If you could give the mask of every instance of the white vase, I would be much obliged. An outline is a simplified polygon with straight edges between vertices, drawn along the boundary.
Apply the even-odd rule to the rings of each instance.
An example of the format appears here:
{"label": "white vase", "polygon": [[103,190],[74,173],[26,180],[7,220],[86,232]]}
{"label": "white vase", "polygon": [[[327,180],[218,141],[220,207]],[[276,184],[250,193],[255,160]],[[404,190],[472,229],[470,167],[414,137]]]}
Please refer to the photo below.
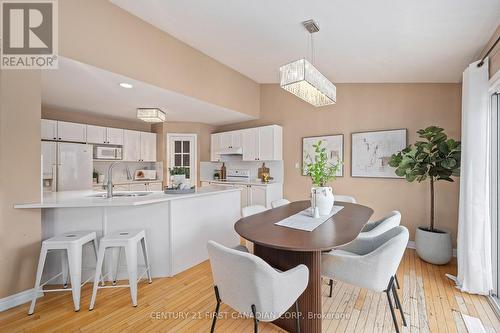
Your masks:
{"label": "white vase", "polygon": [[334,204],[334,198],[333,191],[331,187],[312,187],[311,190],[311,207],[318,206],[319,214],[323,216],[330,214]]}

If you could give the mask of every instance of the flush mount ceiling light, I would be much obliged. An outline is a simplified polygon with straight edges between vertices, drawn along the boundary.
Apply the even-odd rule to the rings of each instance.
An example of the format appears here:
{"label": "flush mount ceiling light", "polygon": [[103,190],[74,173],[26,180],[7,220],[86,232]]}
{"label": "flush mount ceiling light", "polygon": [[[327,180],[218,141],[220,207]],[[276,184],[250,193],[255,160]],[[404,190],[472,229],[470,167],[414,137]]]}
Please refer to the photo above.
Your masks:
{"label": "flush mount ceiling light", "polygon": [[164,112],[158,108],[138,108],[137,111],[137,118],[142,120],[146,122],[154,123],[163,122],[166,120],[166,116],[165,112]]}
{"label": "flush mount ceiling light", "polygon": [[318,70],[313,66],[314,62],[314,53],[313,34],[319,31],[319,25],[313,20],[309,20],[302,22],[305,29],[310,33],[311,47],[311,58],[312,64],[304,58],[292,62],[280,67],[280,86],[284,89],[316,107],[328,105],[336,103],[336,86],[330,81]]}
{"label": "flush mount ceiling light", "polygon": [[123,82],[118,84],[123,88],[129,89],[133,88],[133,85],[129,83]]}

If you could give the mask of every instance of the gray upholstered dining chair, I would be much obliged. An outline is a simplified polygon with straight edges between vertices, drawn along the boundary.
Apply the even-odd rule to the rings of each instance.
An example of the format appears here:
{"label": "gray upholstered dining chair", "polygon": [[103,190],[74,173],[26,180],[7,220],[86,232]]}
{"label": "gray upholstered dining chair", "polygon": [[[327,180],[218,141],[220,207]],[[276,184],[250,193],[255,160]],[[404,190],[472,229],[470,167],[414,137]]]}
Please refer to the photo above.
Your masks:
{"label": "gray upholstered dining chair", "polygon": [[297,300],[307,287],[309,276],[309,269],[302,264],[283,272],[276,270],[260,258],[252,254],[225,247],[213,241],[209,241],[207,246],[214,283],[214,288],[217,303],[210,332],[214,332],[221,302],[225,303],[238,312],[253,318],[254,324],[254,332],[258,332],[258,321],[270,322],[280,317],[295,303],[297,332],[300,332],[300,318]]}
{"label": "gray upholstered dining chair", "polygon": [[[396,272],[403,256],[408,242],[409,234],[407,229],[402,226],[397,226],[377,236],[369,238],[356,238],[354,241],[336,249],[322,254],[322,276],[332,279],[336,279],[362,288],[366,288],[376,292],[385,292],[387,297],[396,332],[400,332],[391,298],[391,292],[396,306],[400,311],[404,327],[406,322],[397,291],[394,283]],[[332,284],[330,284],[330,298],[332,295]]]}
{"label": "gray upholstered dining chair", "polygon": [[400,225],[401,219],[401,213],[396,210],[385,216],[376,221],[369,222],[365,225],[361,231],[360,235],[358,237],[368,238],[377,236],[383,233],[388,230]]}

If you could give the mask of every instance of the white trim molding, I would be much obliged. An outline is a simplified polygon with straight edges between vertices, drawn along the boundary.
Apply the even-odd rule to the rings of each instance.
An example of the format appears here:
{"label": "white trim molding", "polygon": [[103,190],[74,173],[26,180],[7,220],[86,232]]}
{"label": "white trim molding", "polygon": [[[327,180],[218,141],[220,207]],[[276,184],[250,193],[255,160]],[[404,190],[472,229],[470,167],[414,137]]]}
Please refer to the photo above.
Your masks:
{"label": "white trim molding", "polygon": [[[33,289],[29,289],[18,293],[13,295],[8,296],[4,298],[0,299],[0,312],[2,312],[17,306],[32,301]],[[38,297],[39,298],[45,295],[43,292],[39,292]]]}
{"label": "white trim molding", "polygon": [[[416,249],[416,245],[415,241],[408,241],[407,248],[414,249]],[[453,252],[453,257],[456,257],[457,255],[457,251],[454,247]]]}

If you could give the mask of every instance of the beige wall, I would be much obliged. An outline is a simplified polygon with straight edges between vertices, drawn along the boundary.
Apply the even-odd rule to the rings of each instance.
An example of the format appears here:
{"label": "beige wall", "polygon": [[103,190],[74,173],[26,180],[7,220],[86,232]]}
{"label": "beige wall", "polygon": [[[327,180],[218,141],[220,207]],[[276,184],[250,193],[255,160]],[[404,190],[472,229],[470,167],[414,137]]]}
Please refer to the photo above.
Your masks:
{"label": "beige wall", "polygon": [[[337,84],[337,105],[320,108],[315,108],[305,103],[276,85],[262,85],[261,96],[261,116],[260,120],[219,127],[218,131],[235,129],[268,124],[277,124],[283,126],[284,146],[284,169],[285,173],[284,196],[291,200],[307,199],[311,183],[310,179],[301,175],[300,170],[295,169],[295,162],[301,164],[302,137],[332,134],[344,134],[344,177],[338,179],[332,183],[335,193],[353,195],[362,203],[375,209],[374,217],[379,217],[394,209],[400,210],[403,216],[402,224],[408,226],[413,240],[416,226],[428,224],[429,216],[429,188],[427,183],[411,183],[398,179],[350,178],[350,134],[353,132],[386,129],[408,128],[409,142],[415,142],[417,130],[430,125],[443,126],[452,138],[460,138],[461,84]],[[436,221],[438,227],[450,230],[456,240],[459,183],[439,182],[436,186]]]}
{"label": "beige wall", "polygon": [[[492,51],[489,56],[489,69],[490,77],[492,77],[496,72],[500,70],[500,42]],[[500,25],[499,25],[494,33],[491,37],[484,49],[482,51],[480,56],[482,57],[498,38],[500,35]]]}
{"label": "beige wall", "polygon": [[256,117],[259,115],[259,85],[254,81],[222,64],[116,6],[109,1],[99,0],[65,0],[59,2],[59,54],[67,57],[148,83]]}
{"label": "beige wall", "polygon": [[151,132],[151,125],[142,121],[135,121],[110,117],[100,114],[63,109],[46,106],[42,106],[41,114],[43,119],[49,119],[88,124],[93,125],[128,129],[133,130]]}
{"label": "beige wall", "polygon": [[166,155],[166,138],[168,133],[197,134],[197,178],[199,184],[200,174],[199,161],[210,161],[210,134],[215,131],[215,126],[201,123],[183,122],[165,122],[167,123],[155,124],[152,127],[152,131],[157,133],[157,157],[158,161],[163,161],[164,175],[164,183],[165,187],[167,182],[169,160]]}
{"label": "beige wall", "polygon": [[40,200],[40,108],[41,99],[40,78],[40,71],[22,70],[0,70],[0,266],[3,272],[0,277],[0,298],[29,289],[33,287],[36,267],[40,248],[41,231],[40,218],[40,210],[21,210],[13,208],[14,203],[25,202],[35,202]]}

